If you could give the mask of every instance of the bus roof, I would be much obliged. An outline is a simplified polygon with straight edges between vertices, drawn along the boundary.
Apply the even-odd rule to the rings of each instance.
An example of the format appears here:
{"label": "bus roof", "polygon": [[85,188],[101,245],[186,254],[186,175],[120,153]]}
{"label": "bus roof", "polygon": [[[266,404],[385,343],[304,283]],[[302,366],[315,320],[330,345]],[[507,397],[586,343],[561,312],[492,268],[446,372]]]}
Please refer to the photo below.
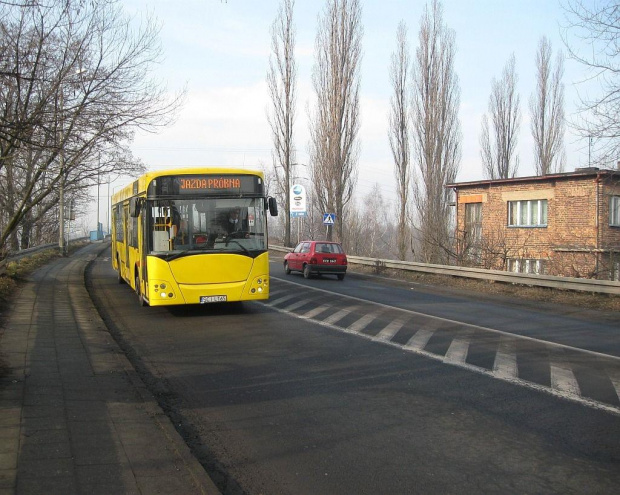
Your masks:
{"label": "bus roof", "polygon": [[151,181],[156,178],[164,176],[177,175],[189,175],[208,174],[221,175],[234,174],[257,175],[264,179],[263,171],[238,168],[212,167],[193,167],[191,168],[184,168],[160,170],[148,172],[134,180],[112,195],[111,201],[112,205],[125,200],[139,194],[145,193]]}

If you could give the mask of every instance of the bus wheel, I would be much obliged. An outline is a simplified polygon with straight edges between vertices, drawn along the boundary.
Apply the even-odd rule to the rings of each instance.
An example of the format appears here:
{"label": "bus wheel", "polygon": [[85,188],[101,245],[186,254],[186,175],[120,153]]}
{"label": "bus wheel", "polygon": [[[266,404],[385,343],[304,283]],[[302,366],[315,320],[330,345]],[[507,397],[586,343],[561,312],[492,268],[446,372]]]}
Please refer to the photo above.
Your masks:
{"label": "bus wheel", "polygon": [[140,281],[139,276],[140,275],[136,274],[135,279],[135,290],[138,297],[139,305],[143,307],[148,305],[147,304],[143,296],[140,286]]}
{"label": "bus wheel", "polygon": [[117,269],[118,267],[117,274],[117,280],[118,284],[122,284],[125,282],[121,274],[121,267],[120,262],[118,257],[118,255],[116,259],[117,263]]}

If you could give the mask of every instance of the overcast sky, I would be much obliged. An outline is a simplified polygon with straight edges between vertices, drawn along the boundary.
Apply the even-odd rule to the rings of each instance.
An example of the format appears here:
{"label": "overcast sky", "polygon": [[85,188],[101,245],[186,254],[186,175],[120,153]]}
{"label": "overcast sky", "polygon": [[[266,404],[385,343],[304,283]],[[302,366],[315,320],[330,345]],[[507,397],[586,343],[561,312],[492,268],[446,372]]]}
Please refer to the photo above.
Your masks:
{"label": "overcast sky", "polygon": [[[161,38],[165,57],[158,74],[172,93],[186,85],[188,91],[187,100],[174,125],[155,135],[137,134],[133,149],[150,170],[188,166],[230,166],[252,168],[270,168],[272,142],[266,114],[269,103],[266,81],[271,41],[270,28],[278,12],[279,0],[125,0],[123,4],[130,15],[139,18],[151,12],[161,23]],[[480,119],[487,110],[492,78],[499,79],[510,54],[515,53],[522,115],[518,152],[520,160],[518,176],[534,175],[532,141],[529,123],[528,101],[535,86],[535,55],[540,38],[544,35],[551,40],[554,53],[564,48],[561,37],[565,14],[558,0],[443,0],[444,22],[456,35],[456,66],[461,92],[460,112],[463,156],[456,182],[483,179],[479,150]],[[408,25],[411,55],[415,52],[421,16],[426,3],[418,0],[362,0],[364,36],[361,69],[361,115],[359,175],[357,197],[362,199],[378,184],[385,199],[395,199],[393,166],[387,132],[388,113],[391,90],[389,79],[390,58],[396,47],[396,28],[401,19]],[[298,162],[308,164],[308,108],[313,98],[311,81],[317,20],[325,5],[324,0],[297,0],[294,13],[296,32],[296,61],[298,65],[298,93],[295,141]],[[567,116],[576,109],[578,82],[585,77],[582,67],[567,59],[564,77]],[[577,140],[570,130],[566,133],[567,171],[588,164],[587,144]]]}

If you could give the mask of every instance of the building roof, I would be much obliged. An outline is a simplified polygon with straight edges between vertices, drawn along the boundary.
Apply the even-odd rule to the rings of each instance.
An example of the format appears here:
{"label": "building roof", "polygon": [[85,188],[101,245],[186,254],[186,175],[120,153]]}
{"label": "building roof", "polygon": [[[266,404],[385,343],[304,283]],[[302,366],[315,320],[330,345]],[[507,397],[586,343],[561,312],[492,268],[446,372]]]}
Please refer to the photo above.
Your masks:
{"label": "building roof", "polygon": [[445,184],[445,188],[453,188],[477,186],[493,185],[510,184],[532,182],[542,182],[552,180],[568,179],[582,177],[589,177],[602,176],[616,178],[620,179],[620,169],[600,169],[596,167],[588,167],[584,168],[578,168],[573,172],[557,173],[539,176],[519,177],[500,179],[489,179],[485,180]]}

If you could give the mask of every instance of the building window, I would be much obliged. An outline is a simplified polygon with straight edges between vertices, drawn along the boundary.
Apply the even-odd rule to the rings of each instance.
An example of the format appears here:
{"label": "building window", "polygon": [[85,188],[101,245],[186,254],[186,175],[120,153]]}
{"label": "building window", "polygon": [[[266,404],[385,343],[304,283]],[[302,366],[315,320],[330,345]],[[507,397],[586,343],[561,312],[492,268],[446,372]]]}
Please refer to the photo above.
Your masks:
{"label": "building window", "polygon": [[620,227],[620,196],[612,196],[610,199],[610,210],[609,225],[612,226]]}
{"label": "building window", "polygon": [[465,230],[470,244],[474,246],[479,245],[482,239],[482,203],[467,203],[465,210]]}
{"label": "building window", "polygon": [[508,225],[522,227],[547,227],[547,199],[540,200],[532,200],[512,201],[508,202]]}
{"label": "building window", "polygon": [[507,259],[507,265],[508,271],[516,273],[535,274],[544,274],[544,269],[543,260],[537,259],[522,259]]}

